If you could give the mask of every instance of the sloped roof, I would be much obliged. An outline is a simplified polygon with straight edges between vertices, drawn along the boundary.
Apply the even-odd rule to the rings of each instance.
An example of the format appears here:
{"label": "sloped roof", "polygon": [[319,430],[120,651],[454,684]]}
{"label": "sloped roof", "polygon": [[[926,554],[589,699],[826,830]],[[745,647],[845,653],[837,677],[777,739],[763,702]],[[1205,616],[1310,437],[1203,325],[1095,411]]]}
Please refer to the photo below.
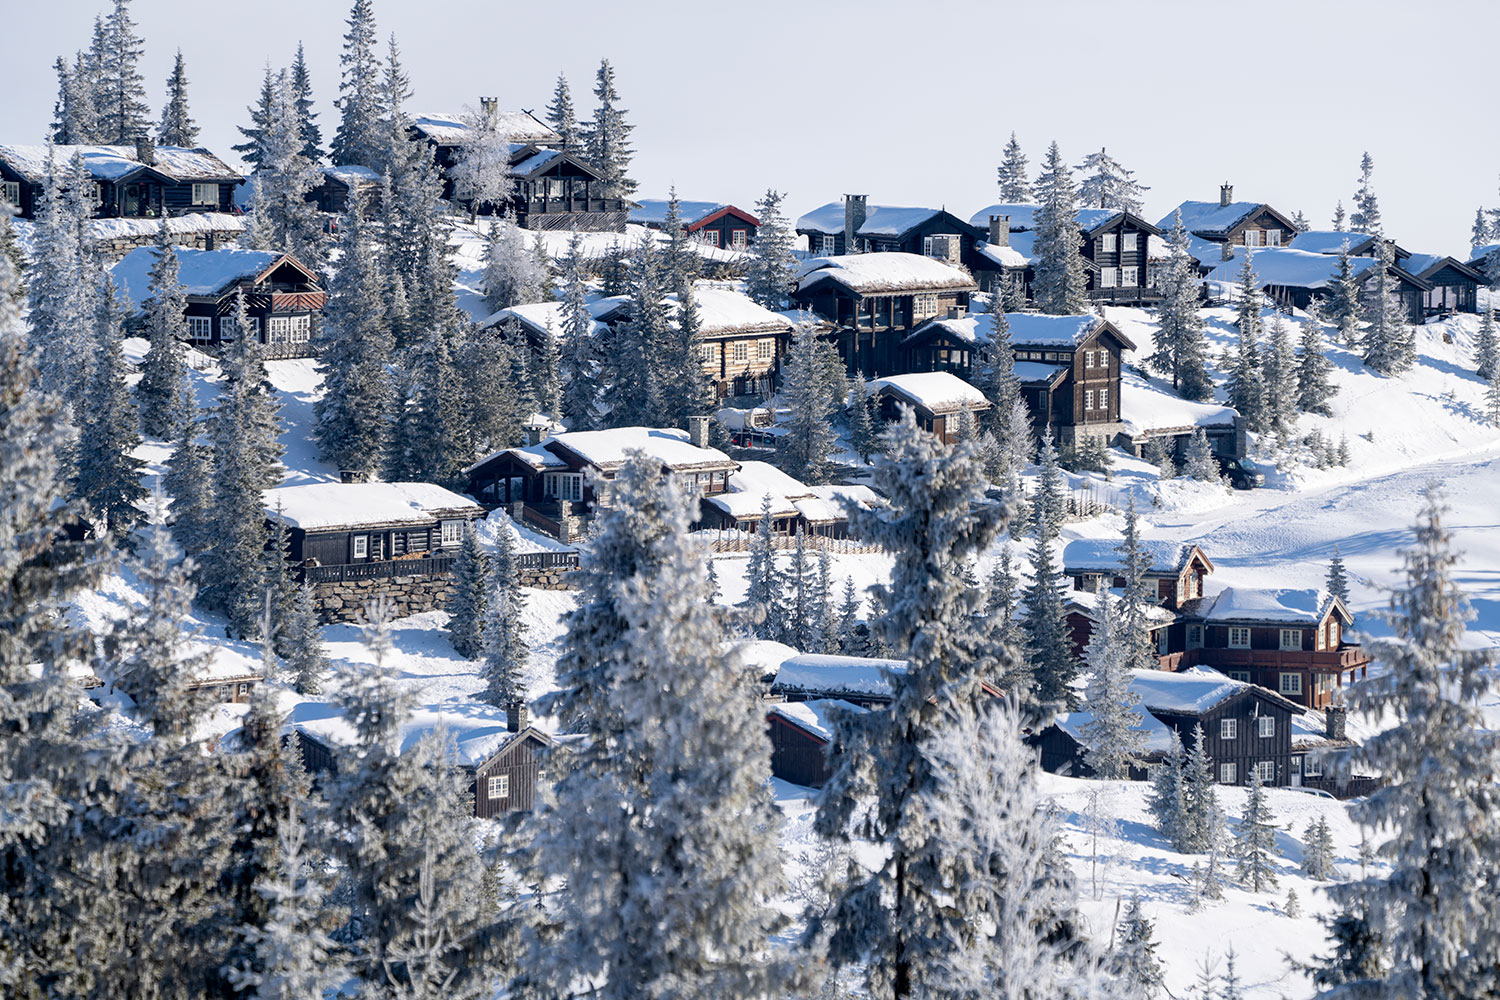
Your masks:
{"label": "sloped roof", "polygon": [[1357,253],[1374,242],[1375,238],[1372,234],[1349,231],[1321,230],[1310,230],[1299,234],[1288,243],[1289,248],[1315,253],[1332,254],[1339,254],[1343,245],[1346,241],[1352,253]]}
{"label": "sloped roof", "polygon": [[1086,340],[1103,326],[1109,325],[1111,331],[1131,350],[1136,346],[1100,316],[1092,314],[1057,316],[1038,313],[1012,313],[1007,316],[1013,345],[1035,345],[1075,347]]}
{"label": "sloped roof", "polygon": [[[855,234],[864,237],[897,236],[924,222],[943,211],[934,208],[873,205],[867,205],[865,219]],[[795,226],[796,231],[829,234],[843,234],[845,225],[845,205],[842,201],[828,203],[799,217]]]}
{"label": "sloped roof", "polygon": [[[153,163],[147,164],[140,161],[135,145],[57,145],[52,147],[55,170],[60,174],[66,170],[75,153],[81,156],[84,166],[95,179],[116,181],[142,169],[153,171],[175,181],[243,181],[243,177],[207,149],[160,146],[153,147]],[[41,183],[46,177],[48,145],[9,144],[0,146],[0,160],[34,183]]]}
{"label": "sloped roof", "polygon": [[836,712],[859,714],[867,713],[868,709],[840,699],[815,699],[810,701],[774,703],[768,708],[768,715],[782,718],[808,734],[826,743],[833,739],[832,715]]}
{"label": "sloped roof", "polygon": [[[481,330],[494,327],[513,317],[523,325],[532,329],[539,335],[544,334],[550,325],[554,338],[562,339],[564,332],[564,303],[557,300],[519,305],[500,310],[480,321],[478,325]],[[590,317],[590,333],[596,333],[605,328],[604,324]]]}
{"label": "sloped roof", "polygon": [[[1062,561],[1066,574],[1090,571],[1118,570],[1123,568],[1123,554],[1118,550],[1122,540],[1111,538],[1087,538],[1068,541],[1063,550]],[[1214,568],[1201,549],[1193,543],[1167,539],[1139,539],[1138,546],[1146,561],[1148,572],[1156,574],[1173,574],[1181,572],[1195,553],[1207,563],[1210,571]]]}
{"label": "sloped roof", "polygon": [[1402,269],[1423,280],[1429,280],[1433,275],[1450,266],[1464,276],[1481,284],[1488,280],[1476,268],[1451,256],[1431,254],[1412,254],[1402,262]]}
{"label": "sloped roof", "polygon": [[888,390],[905,399],[935,412],[966,407],[987,408],[990,404],[982,392],[961,378],[948,372],[923,372],[889,376],[869,382],[872,393],[876,395]]}
{"label": "sloped roof", "polygon": [[[285,258],[305,273],[305,268],[286,255],[277,252],[232,248],[205,250],[182,247],[172,247],[179,263],[179,280],[187,296],[213,296],[244,280],[257,278]],[[157,247],[134,248],[111,268],[111,273],[124,296],[139,310],[150,296],[150,272],[157,258]]]}
{"label": "sloped roof", "polygon": [[1180,211],[1184,227],[1191,233],[1222,236],[1251,214],[1269,206],[1259,203],[1241,201],[1223,205],[1216,201],[1184,201],[1172,212],[1167,213],[1157,224],[1157,228],[1167,232],[1173,227],[1175,213]]}
{"label": "sloped roof", "polygon": [[1151,432],[1190,430],[1195,427],[1232,427],[1239,414],[1234,408],[1224,405],[1187,400],[1133,371],[1123,371],[1120,395],[1120,419],[1130,434],[1139,435]]}
{"label": "sloped roof", "polygon": [[461,511],[481,514],[483,509],[467,497],[430,483],[383,483],[319,483],[268,489],[262,495],[263,507],[269,517],[279,517],[288,527],[311,530],[381,524],[420,523],[433,520],[435,512]]}
{"label": "sloped roof", "polygon": [[[1177,734],[1148,711],[1141,711],[1142,721],[1130,728],[1142,737],[1142,751],[1149,753],[1167,753],[1178,740]],[[1056,726],[1071,737],[1083,748],[1089,749],[1089,743],[1085,735],[1094,718],[1093,714],[1085,707],[1075,711],[1059,713],[1053,721]]]}
{"label": "sloped roof", "polygon": [[343,183],[351,189],[379,183],[381,179],[380,174],[368,166],[354,165],[332,165],[319,168],[320,172],[327,177],[335,179]]}
{"label": "sloped roof", "polygon": [[[549,126],[523,111],[499,111],[496,118],[497,130],[515,142],[528,142],[549,143],[561,141],[561,136]],[[412,127],[421,134],[442,145],[460,143],[469,128],[462,115],[424,114],[412,118]]]}
{"label": "sloped roof", "polygon": [[1287,708],[1295,714],[1301,714],[1306,709],[1273,692],[1245,682],[1232,679],[1217,670],[1196,667],[1178,672],[1155,670],[1132,670],[1131,690],[1141,698],[1141,706],[1152,712],[1186,715],[1197,715],[1211,710],[1226,701],[1246,691]]}
{"label": "sloped roof", "polygon": [[[682,225],[689,229],[721,213],[727,211],[744,218],[754,225],[759,225],[759,220],[752,214],[729,203],[705,201],[679,201],[679,212]],[[670,201],[663,199],[640,199],[627,217],[629,222],[645,225],[663,225]]]}
{"label": "sloped roof", "polygon": [[631,451],[641,451],[669,468],[708,465],[733,465],[732,460],[721,451],[711,448],[699,448],[690,443],[687,431],[673,428],[653,428],[636,426],[593,431],[567,432],[553,436],[542,443],[542,448],[562,447],[572,452],[588,463],[600,468],[609,468],[623,465]]}
{"label": "sloped roof", "polygon": [[799,273],[799,291],[823,279],[832,280],[860,294],[898,293],[908,291],[945,290],[973,290],[977,288],[973,280],[965,271],[933,258],[902,252],[889,252],[813,258],[804,262]]}
{"label": "sloped roof", "polygon": [[[785,315],[765,308],[744,293],[712,283],[698,282],[694,286],[694,298],[698,308],[701,334],[710,337],[749,333],[778,333],[791,331],[793,324]],[[605,323],[612,323],[624,317],[631,305],[631,298],[622,295],[599,300],[590,307],[595,318]],[[672,293],[663,297],[669,317],[675,320],[679,307],[679,294]]]}
{"label": "sloped roof", "polygon": [[983,318],[970,314],[954,318],[938,317],[928,320],[919,325],[904,339],[906,343],[940,331],[961,342],[976,344],[987,344],[990,340],[990,323],[987,317]]}
{"label": "sloped roof", "polygon": [[[1331,255],[1287,248],[1263,248],[1252,252],[1251,259],[1259,287],[1276,286],[1320,290],[1326,288],[1337,278],[1338,258]],[[1230,284],[1238,282],[1242,261],[1237,259],[1220,263],[1208,274],[1208,280]],[[1378,265],[1377,259],[1369,257],[1350,257],[1351,269],[1356,279],[1363,281],[1370,269]]]}
{"label": "sloped roof", "polygon": [[[528,726],[515,733],[508,731],[505,710],[476,702],[451,705],[421,707],[410,712],[400,731],[398,752],[407,752],[423,738],[436,731],[442,730],[451,745],[458,762],[469,767],[478,767],[519,738],[534,737],[550,744],[553,738],[534,726]],[[307,734],[330,748],[357,746],[357,732],[335,705],[321,701],[304,701],[295,705],[284,719],[284,724]]]}
{"label": "sloped roof", "polygon": [[1337,611],[1345,623],[1352,620],[1347,608],[1339,599],[1314,588],[1286,589],[1227,587],[1217,593],[1188,601],[1182,607],[1182,614],[1210,621],[1310,625],[1318,624],[1332,611]]}
{"label": "sloped roof", "polygon": [[[1009,228],[1011,232],[1033,231],[1037,224],[1035,217],[1041,206],[1033,204],[1002,204],[989,205],[975,213],[969,220],[969,224],[987,232],[990,216],[1009,216]],[[1124,214],[1124,210],[1092,207],[1081,207],[1074,212],[1074,222],[1085,232],[1090,232]]]}
{"label": "sloped roof", "polygon": [[888,699],[893,696],[886,672],[903,673],[906,669],[906,661],[900,660],[815,654],[799,654],[782,662],[771,687],[773,693],[859,696]]}

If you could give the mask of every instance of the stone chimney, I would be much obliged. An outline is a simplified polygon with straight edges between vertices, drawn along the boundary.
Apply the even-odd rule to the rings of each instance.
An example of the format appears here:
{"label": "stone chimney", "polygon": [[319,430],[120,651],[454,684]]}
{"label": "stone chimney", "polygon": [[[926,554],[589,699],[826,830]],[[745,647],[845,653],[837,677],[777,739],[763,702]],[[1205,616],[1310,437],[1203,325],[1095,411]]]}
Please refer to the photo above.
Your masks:
{"label": "stone chimney", "polygon": [[506,727],[508,732],[517,733],[526,727],[528,723],[526,703],[519,701],[512,701],[505,706],[506,714]]}
{"label": "stone chimney", "polygon": [[1233,245],[1226,241],[1221,248],[1221,260],[1228,261],[1233,259],[1234,255],[1234,249]]}
{"label": "stone chimney", "polygon": [[856,234],[866,220],[867,210],[867,195],[860,195],[845,194],[845,219],[844,230],[846,253],[852,253]]}
{"label": "stone chimney", "polygon": [[1220,207],[1226,207],[1231,204],[1233,197],[1233,188],[1231,184],[1227,183],[1221,184],[1220,197]]}
{"label": "stone chimney", "polygon": [[204,250],[208,251],[212,251],[216,249],[216,233],[211,229],[206,231],[203,238]]}
{"label": "stone chimney", "polygon": [[139,162],[148,165],[155,165],[155,150],[154,141],[147,135],[137,136],[135,141],[136,155]]}
{"label": "stone chimney", "polygon": [[1346,739],[1346,723],[1348,712],[1347,706],[1331,704],[1324,709],[1326,722],[1325,729],[1325,737],[1331,741]]}
{"label": "stone chimney", "polygon": [[955,320],[960,318],[964,315],[964,311],[963,307],[957,306],[949,306],[947,314],[947,319],[951,320]]}
{"label": "stone chimney", "polygon": [[710,417],[705,415],[689,415],[686,420],[690,443],[699,448],[709,448],[709,429]]}
{"label": "stone chimney", "polygon": [[527,446],[535,446],[540,444],[543,439],[546,428],[540,424],[527,424],[525,428]]}
{"label": "stone chimney", "polygon": [[497,119],[498,113],[498,98],[494,97],[480,97],[480,104],[482,113],[488,121],[493,122]]}
{"label": "stone chimney", "polygon": [[1009,216],[1000,216],[990,215],[989,220],[989,230],[987,243],[992,246],[1009,246]]}

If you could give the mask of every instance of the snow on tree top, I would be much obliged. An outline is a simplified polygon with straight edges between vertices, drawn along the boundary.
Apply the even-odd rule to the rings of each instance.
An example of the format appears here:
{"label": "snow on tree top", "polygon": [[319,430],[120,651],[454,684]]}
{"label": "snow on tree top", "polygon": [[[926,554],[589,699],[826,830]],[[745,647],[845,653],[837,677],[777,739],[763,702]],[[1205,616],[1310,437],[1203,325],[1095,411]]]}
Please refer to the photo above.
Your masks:
{"label": "snow on tree top", "polygon": [[[497,111],[495,117],[496,131],[519,143],[549,143],[562,141],[560,135],[549,126],[523,111]],[[450,145],[463,142],[466,134],[471,129],[462,116],[435,114],[424,114],[412,118],[412,127],[421,134],[441,145]]]}
{"label": "snow on tree top", "polygon": [[[91,176],[101,180],[117,181],[141,170],[150,170],[175,181],[212,180],[240,182],[245,179],[207,149],[160,146],[153,147],[153,163],[142,162],[134,145],[56,145],[52,148],[54,169],[60,173],[66,170],[76,152]],[[32,183],[43,183],[47,172],[47,145],[0,145],[0,160]]]}
{"label": "snow on tree top", "polygon": [[[664,225],[670,201],[666,199],[639,199],[628,215],[628,222],[644,225]],[[689,226],[730,206],[726,203],[707,201],[678,201],[679,220],[683,226]]]}
{"label": "snow on tree top", "polygon": [[1139,435],[1147,432],[1188,431],[1195,427],[1232,427],[1239,415],[1233,407],[1187,400],[1132,371],[1123,371],[1120,398],[1120,419],[1132,435]]}
{"label": "snow on tree top", "polygon": [[1007,316],[1012,342],[1017,345],[1077,346],[1083,342],[1099,328],[1105,321],[1098,316],[1090,314],[1066,316],[1045,315],[1038,313],[1016,313]]}
{"label": "snow on tree top", "polygon": [[[1304,288],[1314,290],[1326,288],[1338,278],[1338,259],[1331,255],[1287,248],[1265,248],[1252,252],[1251,261],[1259,287],[1274,286]],[[1234,284],[1240,280],[1241,262],[1236,260],[1219,263],[1208,276],[1207,281]],[[1351,268],[1356,279],[1362,280],[1369,268],[1377,266],[1378,260],[1368,257],[1350,257]]]}
{"label": "snow on tree top", "polygon": [[882,698],[892,697],[888,674],[906,671],[906,662],[902,660],[817,654],[799,654],[782,662],[772,685],[772,693],[823,695],[827,696],[848,695]]}
{"label": "snow on tree top", "polygon": [[1156,227],[1166,232],[1173,227],[1175,214],[1180,211],[1184,229],[1196,234],[1224,235],[1246,216],[1262,207],[1262,203],[1238,202],[1222,205],[1217,201],[1185,201],[1157,222]]}
{"label": "snow on tree top", "polygon": [[653,428],[636,426],[593,431],[568,432],[556,435],[541,444],[545,448],[552,444],[563,447],[600,469],[611,469],[624,464],[630,451],[640,451],[669,468],[734,464],[724,452],[711,448],[700,448],[690,443],[688,431],[672,428]]}
{"label": "snow on tree top", "polygon": [[[857,231],[859,236],[896,236],[940,213],[941,209],[913,207],[866,205],[865,219]],[[831,234],[842,234],[845,228],[845,206],[843,202],[830,202],[799,217],[795,226],[795,230]]]}
{"label": "snow on tree top", "polygon": [[816,699],[802,702],[789,702],[772,704],[767,713],[785,719],[804,731],[826,742],[831,742],[833,737],[832,710],[855,714],[864,714],[869,710],[841,699]]}
{"label": "snow on tree top", "polygon": [[[1009,232],[1026,232],[1036,229],[1035,214],[1042,206],[1033,204],[1002,204],[989,205],[976,213],[968,220],[972,226],[988,232],[990,216],[1009,217]],[[1087,233],[1125,213],[1119,209],[1084,207],[1075,210],[1074,222]]]}
{"label": "snow on tree top", "polygon": [[910,402],[923,406],[934,412],[960,409],[965,407],[984,408],[990,404],[982,392],[961,378],[948,372],[924,372],[890,376],[869,382],[870,392],[875,395],[887,389]]}
{"label": "snow on tree top", "polygon": [[810,259],[804,262],[800,271],[799,289],[804,289],[825,278],[835,281],[856,292],[866,294],[937,289],[974,290],[977,286],[966,272],[933,258],[902,252],[886,252]]}
{"label": "snow on tree top", "polygon": [[[456,705],[428,706],[414,709],[401,729],[398,750],[403,754],[430,733],[442,729],[454,751],[459,764],[471,767],[480,766],[522,734],[508,731],[505,710],[478,702],[467,702]],[[356,731],[335,706],[321,701],[303,701],[294,706],[285,718],[285,725],[307,734],[330,748],[351,747],[358,744]]]}
{"label": "snow on tree top", "polygon": [[[1175,732],[1147,711],[1141,713],[1141,722],[1129,728],[1143,737],[1141,751],[1148,753],[1167,753],[1178,738]],[[1086,749],[1092,748],[1092,744],[1086,735],[1094,719],[1093,713],[1083,709],[1075,711],[1059,713],[1054,720],[1055,725],[1074,739],[1078,744]]]}
{"label": "snow on tree top", "polygon": [[[179,280],[187,296],[216,296],[234,283],[257,277],[284,255],[278,252],[235,248],[204,250],[182,247],[172,247],[179,264]],[[157,247],[139,247],[132,250],[111,268],[111,273],[124,296],[139,310],[150,296],[150,272],[157,258]]]}
{"label": "snow on tree top", "polygon": [[1353,252],[1374,239],[1371,234],[1348,231],[1320,230],[1309,230],[1294,237],[1288,244],[1290,248],[1314,253],[1331,254],[1338,254],[1345,242]]}
{"label": "snow on tree top", "polygon": [[[1063,549],[1062,562],[1065,573],[1094,572],[1122,569],[1124,557],[1119,548],[1120,540],[1112,538],[1080,538],[1068,542]],[[1145,560],[1148,572],[1173,574],[1181,572],[1194,552],[1200,551],[1196,545],[1168,539],[1138,539],[1138,547]]]}
{"label": "snow on tree top", "polygon": [[288,527],[309,530],[389,524],[430,522],[440,515],[480,516],[484,510],[467,497],[432,483],[318,483],[267,489],[261,497],[268,516],[279,516]]}

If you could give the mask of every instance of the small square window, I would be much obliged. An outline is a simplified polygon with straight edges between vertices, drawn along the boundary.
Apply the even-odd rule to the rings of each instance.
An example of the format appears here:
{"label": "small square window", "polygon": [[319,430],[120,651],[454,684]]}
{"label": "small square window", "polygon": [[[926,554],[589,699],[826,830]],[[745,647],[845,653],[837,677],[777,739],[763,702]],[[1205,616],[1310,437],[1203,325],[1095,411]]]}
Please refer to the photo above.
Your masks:
{"label": "small square window", "polygon": [[1112,253],[1116,252],[1117,240],[1116,234],[1108,233],[1101,236],[1101,251],[1104,253]]}
{"label": "small square window", "polygon": [[489,799],[505,799],[509,797],[509,775],[504,775],[489,777],[487,781],[487,791]]}
{"label": "small square window", "polygon": [[1251,645],[1251,630],[1247,627],[1230,627],[1228,630],[1228,644],[1230,648],[1243,648],[1248,649]]}
{"label": "small square window", "polygon": [[445,547],[461,545],[463,535],[463,522],[459,520],[443,520],[441,524],[441,545]]}
{"label": "small square window", "polygon": [[1249,671],[1245,670],[1230,670],[1225,673],[1230,679],[1247,683],[1251,682],[1251,676]]}
{"label": "small square window", "polygon": [[744,250],[748,245],[748,231],[744,229],[735,229],[731,231],[731,248],[738,250]]}
{"label": "small square window", "polygon": [[0,202],[3,202],[14,210],[18,211],[20,206],[20,183],[15,181],[0,181]]}
{"label": "small square window", "polygon": [[821,255],[826,256],[834,256],[837,252],[836,235],[832,234],[821,234],[819,238],[819,243],[818,250]]}
{"label": "small square window", "polygon": [[365,535],[355,535],[352,539],[352,553],[354,559],[364,559],[368,557],[368,548],[369,538]]}
{"label": "small square window", "polygon": [[764,361],[773,359],[775,351],[775,340],[760,340],[757,345],[757,353],[758,359]]}
{"label": "small square window", "polygon": [[1129,266],[1120,268],[1120,281],[1119,283],[1121,287],[1136,287],[1139,283],[1139,269],[1135,266]]}
{"label": "small square window", "polygon": [[195,206],[217,206],[219,202],[219,185],[211,183],[193,183],[191,192],[192,202]]}
{"label": "small square window", "polygon": [[1223,763],[1220,767],[1220,783],[1228,785],[1232,785],[1237,784],[1237,765],[1234,763]]}
{"label": "small square window", "polygon": [[1221,719],[1220,738],[1224,740],[1232,740],[1237,739],[1237,719]]}
{"label": "small square window", "polygon": [[1255,767],[1258,776],[1262,784],[1272,784],[1275,780],[1275,763],[1272,761],[1262,761],[1256,763]]}
{"label": "small square window", "polygon": [[1274,738],[1275,734],[1275,721],[1274,717],[1261,716],[1258,720],[1258,736],[1261,738]]}
{"label": "small square window", "polygon": [[718,247],[720,244],[720,234],[718,230],[705,230],[700,234],[704,243],[713,247]]}
{"label": "small square window", "polygon": [[1301,673],[1283,672],[1279,676],[1279,690],[1282,695],[1302,695],[1302,677]]}
{"label": "small square window", "polygon": [[1120,239],[1120,248],[1122,253],[1136,251],[1137,247],[1138,233],[1122,233]]}
{"label": "small square window", "polygon": [[1302,629],[1280,629],[1280,649],[1285,650],[1301,650],[1303,647]]}

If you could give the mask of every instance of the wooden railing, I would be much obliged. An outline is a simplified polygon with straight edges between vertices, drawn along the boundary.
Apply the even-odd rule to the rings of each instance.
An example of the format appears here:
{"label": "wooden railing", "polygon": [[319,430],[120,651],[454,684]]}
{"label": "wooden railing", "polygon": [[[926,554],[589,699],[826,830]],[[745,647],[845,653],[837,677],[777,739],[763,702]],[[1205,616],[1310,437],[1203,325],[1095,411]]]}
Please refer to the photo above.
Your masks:
{"label": "wooden railing", "polygon": [[560,537],[561,526],[558,520],[548,516],[530,505],[522,507],[522,520],[554,538]]}
{"label": "wooden railing", "polygon": [[397,576],[429,576],[450,573],[457,557],[453,555],[436,555],[420,558],[408,558],[336,565],[309,566],[304,568],[304,578],[313,583],[330,583],[385,578]]}
{"label": "wooden railing", "polygon": [[580,563],[579,552],[571,550],[565,551],[548,551],[517,554],[516,559],[518,567],[524,570],[564,569],[569,570],[577,569]]}
{"label": "wooden railing", "polygon": [[1314,650],[1199,648],[1163,655],[1158,658],[1162,669],[1174,671],[1196,666],[1207,666],[1219,669],[1305,669],[1317,671],[1331,671],[1351,669],[1367,664],[1370,658],[1359,645],[1349,644],[1337,650]]}
{"label": "wooden railing", "polygon": [[[754,534],[733,530],[707,530],[694,532],[694,537],[706,541],[711,552],[720,553],[750,552],[754,545]],[[878,545],[860,540],[849,538],[838,538],[826,535],[810,534],[805,536],[806,549],[813,551],[824,551],[837,554],[852,554],[871,553],[881,551]],[[789,534],[772,534],[772,549],[783,552],[795,550],[797,543],[796,536]]]}

